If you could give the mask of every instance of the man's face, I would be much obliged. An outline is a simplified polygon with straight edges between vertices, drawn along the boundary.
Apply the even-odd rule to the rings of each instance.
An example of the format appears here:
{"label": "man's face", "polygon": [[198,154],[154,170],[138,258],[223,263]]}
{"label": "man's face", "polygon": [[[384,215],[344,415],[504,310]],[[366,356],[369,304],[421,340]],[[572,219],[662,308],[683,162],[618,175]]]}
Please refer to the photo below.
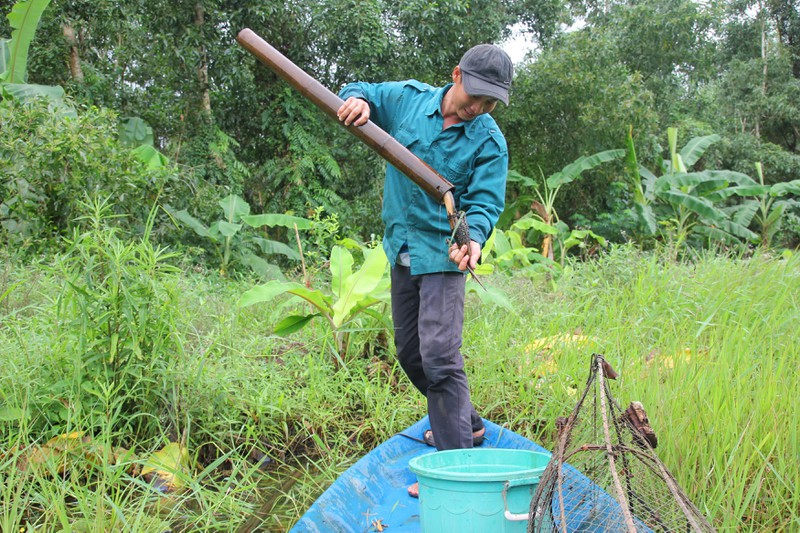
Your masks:
{"label": "man's face", "polygon": [[458,65],[453,72],[453,78],[454,84],[451,90],[453,93],[453,103],[456,108],[456,112],[459,118],[463,121],[469,121],[484,113],[491,113],[495,108],[498,102],[497,98],[486,96],[475,96],[467,94],[463,87],[462,78],[462,74]]}

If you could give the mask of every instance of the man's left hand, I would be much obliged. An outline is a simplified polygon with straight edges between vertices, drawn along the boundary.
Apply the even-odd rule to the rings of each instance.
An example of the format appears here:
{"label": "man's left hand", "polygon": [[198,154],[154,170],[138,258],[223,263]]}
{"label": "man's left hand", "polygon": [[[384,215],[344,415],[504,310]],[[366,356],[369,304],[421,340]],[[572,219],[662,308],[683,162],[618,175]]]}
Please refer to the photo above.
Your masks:
{"label": "man's left hand", "polygon": [[472,269],[476,269],[481,253],[481,246],[475,241],[470,241],[468,246],[465,244],[460,247],[456,244],[452,244],[449,251],[450,260],[458,265],[459,270],[464,271],[466,270],[468,265]]}

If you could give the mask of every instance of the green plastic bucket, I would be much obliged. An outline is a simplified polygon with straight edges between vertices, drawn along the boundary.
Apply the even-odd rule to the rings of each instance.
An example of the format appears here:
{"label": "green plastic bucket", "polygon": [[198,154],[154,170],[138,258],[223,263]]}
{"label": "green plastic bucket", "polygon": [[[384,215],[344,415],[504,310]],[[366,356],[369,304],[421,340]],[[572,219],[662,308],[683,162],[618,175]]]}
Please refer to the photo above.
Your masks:
{"label": "green plastic bucket", "polygon": [[422,532],[435,533],[465,532],[486,533],[505,533],[526,532],[530,502],[543,472],[550,459],[550,454],[523,450],[484,448],[474,448],[436,452],[416,457],[410,460],[409,467],[417,476],[419,483],[420,522]]}

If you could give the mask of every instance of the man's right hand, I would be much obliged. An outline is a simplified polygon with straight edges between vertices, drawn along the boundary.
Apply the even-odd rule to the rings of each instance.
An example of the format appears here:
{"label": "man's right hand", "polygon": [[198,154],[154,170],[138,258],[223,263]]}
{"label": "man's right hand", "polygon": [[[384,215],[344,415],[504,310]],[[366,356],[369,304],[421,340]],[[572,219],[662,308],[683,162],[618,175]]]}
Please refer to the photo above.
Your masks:
{"label": "man's right hand", "polygon": [[370,110],[369,103],[365,100],[353,97],[349,97],[339,109],[337,112],[338,119],[348,126],[352,124],[356,126],[362,126],[368,122],[370,115]]}

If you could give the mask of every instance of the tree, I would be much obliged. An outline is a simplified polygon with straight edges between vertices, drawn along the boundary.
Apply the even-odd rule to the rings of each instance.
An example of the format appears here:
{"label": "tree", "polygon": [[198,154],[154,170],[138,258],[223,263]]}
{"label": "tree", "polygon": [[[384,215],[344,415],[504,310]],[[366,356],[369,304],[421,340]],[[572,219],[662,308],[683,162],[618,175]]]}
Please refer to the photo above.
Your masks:
{"label": "tree", "polygon": [[[587,28],[566,35],[554,49],[543,52],[536,61],[520,68],[514,81],[512,105],[497,112],[498,119],[508,141],[512,168],[525,175],[550,175],[582,156],[622,146],[629,125],[633,123],[641,138],[648,139],[649,132],[656,128],[652,93],[646,89],[642,78],[618,62],[615,49],[605,34]],[[607,209],[606,201],[610,196],[609,188],[615,180],[613,166],[603,172],[594,172],[577,186],[568,184],[560,194],[557,209],[568,221],[576,211],[590,218]],[[524,192],[511,185],[508,194],[509,203]]]}

